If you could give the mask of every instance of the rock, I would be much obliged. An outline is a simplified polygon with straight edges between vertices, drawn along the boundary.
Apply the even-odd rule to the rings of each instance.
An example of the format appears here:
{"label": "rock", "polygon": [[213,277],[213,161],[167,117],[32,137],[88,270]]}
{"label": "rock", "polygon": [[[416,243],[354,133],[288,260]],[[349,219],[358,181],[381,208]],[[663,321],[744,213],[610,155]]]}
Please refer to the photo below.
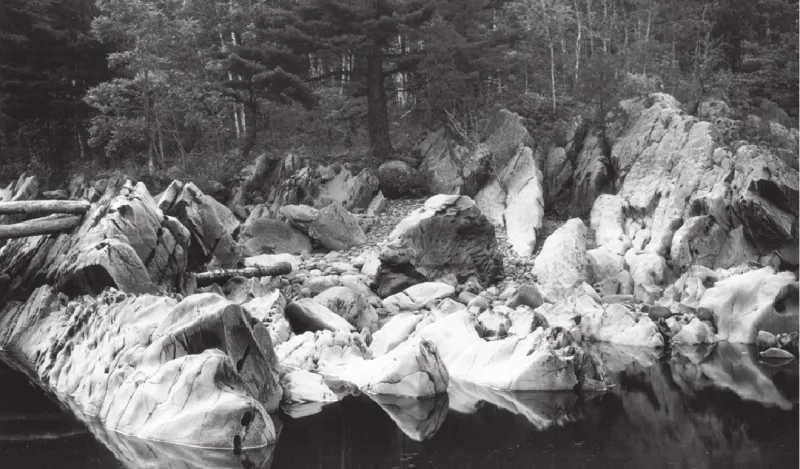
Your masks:
{"label": "rock", "polygon": [[239,238],[239,242],[242,247],[243,255],[249,257],[265,254],[280,254],[284,253],[299,254],[312,251],[311,241],[305,234],[297,230],[286,223],[278,220],[267,218],[260,218],[255,220],[248,220],[243,226]]}
{"label": "rock", "polygon": [[544,215],[544,206],[542,186],[542,175],[537,167],[532,150],[527,147],[522,147],[504,169],[500,168],[475,197],[475,202],[481,212],[494,222],[505,226],[509,243],[519,256],[532,256],[537,238],[537,231],[541,229]]}
{"label": "rock", "polygon": [[69,193],[63,189],[58,190],[46,191],[42,192],[43,198],[53,200],[65,200],[69,199]]}
{"label": "rock", "polygon": [[298,369],[290,371],[283,375],[280,382],[284,392],[283,402],[289,404],[311,402],[337,402],[338,398],[324,382],[321,376],[301,369]]}
{"label": "rock", "polygon": [[383,300],[383,307],[392,314],[396,314],[405,311],[418,311],[424,308],[428,308],[432,307],[434,303],[442,299],[454,296],[455,290],[452,286],[438,282],[425,282],[410,287],[399,293],[389,296]]}
{"label": "rock", "polygon": [[629,345],[654,348],[664,346],[664,341],[655,323],[646,316],[637,316],[623,305],[615,303],[606,305],[602,308],[582,315],[580,326],[581,334],[589,339],[623,345]]}
{"label": "rock", "polygon": [[413,313],[399,313],[391,317],[378,331],[373,334],[373,340],[370,346],[370,349],[375,357],[378,357],[386,354],[408,339],[414,331],[419,323],[423,320],[424,316]]}
{"label": "rock", "polygon": [[285,314],[296,334],[308,331],[318,331],[322,330],[351,332],[356,329],[344,319],[326,307],[312,299],[306,298],[291,302],[287,305],[285,310]]}
{"label": "rock", "polygon": [[481,296],[476,296],[468,302],[467,307],[468,311],[473,314],[479,314],[489,309],[491,305],[487,299]]}
{"label": "rock", "polygon": [[366,208],[378,190],[379,181],[373,170],[365,169],[359,172],[357,176],[354,176],[349,169],[342,168],[334,177],[320,184],[316,198],[315,206],[319,207],[323,207],[335,202],[339,204],[346,210],[352,210],[358,208]]}
{"label": "rock", "polygon": [[663,257],[659,255],[650,253],[645,253],[636,257],[635,263],[631,266],[631,274],[634,284],[634,295],[638,301],[650,304],[654,303],[660,297],[664,287],[669,281],[667,264]]}
{"label": "rock", "polygon": [[356,293],[352,290],[344,286],[335,286],[326,290],[314,297],[314,301],[326,307],[346,320],[358,330],[368,328],[377,322],[378,316],[374,309],[368,302],[365,296]]}
{"label": "rock", "polygon": [[520,306],[509,315],[512,324],[508,331],[509,334],[517,335],[523,337],[527,336],[530,333],[535,331],[539,328],[546,329],[550,327],[549,323],[542,313],[537,312],[526,306]]}
{"label": "rock", "polygon": [[617,295],[619,291],[620,287],[620,281],[616,278],[609,278],[607,277],[593,285],[595,289],[601,297],[612,296]]}
{"label": "rock", "polygon": [[635,298],[631,295],[627,295],[620,294],[614,295],[604,296],[601,301],[604,304],[611,304],[626,303],[631,304],[635,303]]}
{"label": "rock", "polygon": [[304,233],[308,234],[311,225],[318,215],[318,209],[305,205],[286,205],[281,207],[280,208],[279,213],[290,225]]}
{"label": "rock", "polygon": [[533,273],[537,278],[545,297],[563,298],[577,281],[590,281],[586,248],[586,227],[580,219],[574,218],[567,222],[548,237],[545,241],[541,251],[534,261]]}
{"label": "rock", "polygon": [[794,359],[795,357],[789,352],[785,350],[773,347],[766,350],[762,352],[758,355],[762,358],[771,359]]}
{"label": "rock", "polygon": [[512,336],[489,342],[482,339],[476,329],[478,320],[465,312],[450,314],[418,331],[417,335],[435,344],[443,361],[452,377],[502,390],[572,390],[579,382],[569,357],[554,352],[546,338],[544,333],[532,333],[525,337]]}
{"label": "rock", "polygon": [[474,276],[470,276],[462,285],[462,291],[470,293],[477,294],[483,291],[483,287],[480,282],[478,278]]}
{"label": "rock", "polygon": [[463,291],[458,295],[457,300],[458,302],[466,306],[467,305],[475,298],[479,296],[471,292]]}
{"label": "rock", "polygon": [[783,288],[797,281],[791,272],[776,272],[769,266],[760,269],[738,274],[716,282],[714,286],[706,290],[698,304],[698,316],[701,308],[707,308],[713,312],[714,320],[718,330],[718,339],[743,343],[755,343],[762,324],[771,322],[787,329],[769,331],[774,333],[787,332],[798,329],[798,319],[797,312],[789,313],[782,313],[776,310],[774,303]]}
{"label": "rock", "polygon": [[617,276],[617,280],[619,280],[619,293],[626,295],[633,295],[634,291],[634,283],[633,279],[631,275],[627,270],[622,270]]}
{"label": "rock", "polygon": [[414,188],[417,188],[419,184],[419,177],[416,170],[412,168],[405,162],[398,160],[393,160],[382,163],[378,169],[378,179],[380,183],[381,192],[391,199],[401,198],[412,193]]}
{"label": "rock", "polygon": [[367,208],[366,214],[372,216],[376,216],[382,213],[387,206],[388,202],[381,191],[379,191],[372,200]]}
{"label": "rock", "polygon": [[770,348],[777,347],[779,344],[776,336],[769,332],[765,331],[759,331],[756,338],[756,343],[759,350],[766,350]]}
{"label": "rock", "polygon": [[535,284],[526,284],[518,288],[512,297],[506,301],[505,306],[514,309],[521,305],[527,306],[533,309],[537,308],[544,303],[542,296]]}
{"label": "rock", "polygon": [[618,240],[626,236],[625,229],[625,223],[626,219],[625,215],[626,205],[624,200],[620,197],[616,195],[606,194],[601,194],[596,198],[592,207],[590,218],[590,227],[595,233],[596,246],[602,246],[612,241]]}
{"label": "rock", "polygon": [[316,217],[311,224],[309,231],[309,236],[328,249],[337,250],[343,250],[355,246],[363,245],[368,240],[360,226],[356,217],[341,207],[338,203],[334,202],[319,211]]}
{"label": "rock", "polygon": [[478,315],[477,319],[482,327],[482,337],[487,338],[501,338],[506,336],[512,325],[512,323],[507,314],[495,310],[487,309]]}
{"label": "rock", "polygon": [[672,340],[673,343],[682,344],[705,344],[715,342],[715,333],[706,323],[695,317],[694,316],[689,323],[682,326],[677,334],[673,335]]}
{"label": "rock", "polygon": [[333,275],[327,275],[323,276],[313,277],[307,280],[304,285],[309,291],[312,295],[316,295],[321,293],[333,287],[338,286],[340,282],[338,277]]}
{"label": "rock", "polygon": [[234,214],[226,207],[201,191],[192,183],[183,184],[179,181],[173,181],[164,193],[158,203],[158,207],[166,214],[174,217],[187,227],[191,234],[189,268],[196,268],[210,261],[212,257],[218,261],[220,267],[226,268],[236,267],[241,257],[240,250],[233,237],[239,228],[240,223]]}
{"label": "rock", "polygon": [[293,272],[297,272],[300,270],[302,261],[299,256],[294,255],[287,253],[280,254],[263,254],[251,257],[244,258],[244,263],[245,267],[258,266],[269,266],[279,262],[286,262],[290,264]]}
{"label": "rock", "polygon": [[411,213],[395,227],[380,254],[382,267],[395,272],[414,273],[430,281],[452,272],[460,281],[474,275],[484,284],[491,284],[499,275],[502,267],[494,228],[469,197],[439,195],[429,198],[423,207]]}
{"label": "rock", "polygon": [[455,289],[459,284],[457,277],[452,273],[448,273],[437,279],[434,280],[437,282],[444,283],[449,285],[453,287]]}
{"label": "rock", "polygon": [[701,103],[698,109],[698,117],[702,120],[710,121],[719,117],[729,117],[731,112],[730,107],[724,101],[716,100],[708,100]]}
{"label": "rock", "polygon": [[593,249],[586,252],[587,258],[595,281],[600,282],[606,279],[615,279],[619,276],[621,272],[625,271],[625,258],[612,252],[605,246],[599,248]]}
{"label": "rock", "polygon": [[356,385],[361,391],[369,394],[401,396],[416,398],[429,397],[446,392],[449,381],[449,375],[435,346],[427,340],[417,338],[403,342],[386,354],[370,360],[364,360],[345,367],[340,371],[335,367],[327,367],[320,371],[333,374]]}
{"label": "rock", "polygon": [[367,277],[373,282],[377,281],[378,274],[379,268],[380,270],[381,262],[378,253],[372,250],[368,250],[366,258],[364,264],[361,269],[361,273]]}
{"label": "rock", "polygon": [[54,391],[56,396],[70,396],[64,402],[83,415],[93,415],[106,429],[138,438],[188,446],[223,449],[259,447],[275,443],[277,433],[267,412],[276,410],[282,394],[278,381],[277,363],[265,328],[258,322],[254,327],[247,311],[213,294],[190,295],[179,303],[173,299],[148,295],[132,296],[110,289],[96,298],[84,297],[67,305],[59,304],[58,295],[50,286],[37,289],[26,304],[4,309],[0,316],[0,347],[17,351],[24,358],[20,363],[46,389]]}
{"label": "rock", "polygon": [[418,169],[421,175],[428,183],[431,194],[461,194],[474,195],[485,177],[481,173],[487,155],[485,150],[474,151],[450,141],[444,129],[429,134],[420,146],[421,153],[424,158]]}
{"label": "rock", "polygon": [[665,319],[670,317],[673,315],[672,311],[668,308],[661,306],[655,305],[657,306],[651,306],[647,312],[649,318],[655,322],[656,322],[660,319]]}

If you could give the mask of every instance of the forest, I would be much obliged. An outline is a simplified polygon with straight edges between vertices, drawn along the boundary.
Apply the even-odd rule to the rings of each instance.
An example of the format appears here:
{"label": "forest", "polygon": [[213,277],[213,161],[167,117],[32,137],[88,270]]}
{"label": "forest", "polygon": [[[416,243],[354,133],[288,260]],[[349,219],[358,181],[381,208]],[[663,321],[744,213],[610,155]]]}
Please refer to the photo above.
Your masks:
{"label": "forest", "polygon": [[0,6],[0,183],[30,172],[55,182],[76,171],[95,175],[119,170],[135,177],[161,174],[193,180],[224,182],[256,153],[296,151],[319,162],[348,162],[371,167],[413,150],[428,130],[442,128],[463,141],[481,133],[490,115],[500,107],[521,114],[535,139],[556,139],[560,128],[577,115],[599,120],[620,99],[655,90],[674,95],[687,113],[695,113],[703,99],[721,99],[742,116],[756,112],[779,112],[788,127],[798,127],[798,2],[794,0],[433,0],[270,0],[5,0]]}

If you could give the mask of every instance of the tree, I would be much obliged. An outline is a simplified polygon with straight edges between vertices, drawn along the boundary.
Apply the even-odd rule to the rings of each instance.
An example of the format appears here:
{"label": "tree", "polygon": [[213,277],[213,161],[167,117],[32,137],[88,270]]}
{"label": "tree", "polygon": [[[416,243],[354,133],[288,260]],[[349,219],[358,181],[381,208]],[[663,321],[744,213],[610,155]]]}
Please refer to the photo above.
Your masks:
{"label": "tree", "polygon": [[[433,8],[430,2],[418,0],[403,1],[397,0],[310,0],[290,8],[292,22],[284,29],[283,41],[293,44],[297,53],[313,54],[322,63],[321,72],[313,81],[346,76],[362,88],[353,90],[356,97],[366,95],[370,158],[368,165],[373,166],[389,158],[393,151],[390,134],[386,80],[394,74],[405,71],[414,70],[420,59],[420,55],[392,49],[396,39],[401,36],[409,43],[413,43],[415,30],[430,18]],[[348,55],[354,58],[352,67],[342,66],[341,58]]]}

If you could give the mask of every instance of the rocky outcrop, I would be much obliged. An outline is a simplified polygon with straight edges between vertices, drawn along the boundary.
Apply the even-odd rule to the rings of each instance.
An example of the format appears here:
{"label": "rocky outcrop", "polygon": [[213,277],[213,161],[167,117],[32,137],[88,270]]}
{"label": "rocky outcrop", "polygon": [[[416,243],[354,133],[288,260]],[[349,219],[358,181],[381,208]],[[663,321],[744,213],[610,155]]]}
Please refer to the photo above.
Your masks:
{"label": "rocky outcrop", "polygon": [[17,353],[25,367],[47,388],[66,398],[84,414],[95,416],[110,430],[143,439],[210,448],[244,448],[261,447],[275,442],[276,434],[268,412],[277,408],[282,392],[278,382],[278,370],[268,332],[241,308],[214,294],[192,295],[180,302],[166,297],[136,296],[108,290],[95,299],[85,297],[65,304],[51,287],[38,288],[25,304],[7,307],[0,314],[0,347]]}
{"label": "rocky outcrop", "polygon": [[[488,285],[500,274],[500,262],[494,228],[469,197],[450,195],[438,195],[428,199],[423,207],[411,213],[395,227],[380,255],[382,269],[403,274],[412,277],[435,280],[452,273],[461,280],[475,276]],[[382,276],[380,281],[385,284],[387,276]]]}
{"label": "rocky outcrop", "polygon": [[166,214],[176,218],[191,232],[191,240],[189,248],[189,268],[197,268],[214,260],[213,264],[219,267],[228,268],[236,266],[241,258],[240,250],[235,241],[240,226],[240,222],[233,213],[226,207],[201,191],[192,183],[183,184],[179,181],[173,181],[164,193],[158,203],[158,207]]}
{"label": "rocky outcrop", "polygon": [[263,254],[280,254],[284,253],[297,254],[312,251],[311,242],[307,235],[301,232],[284,222],[271,218],[261,217],[253,220],[249,219],[242,227],[238,240],[241,246],[242,254],[247,257],[257,256]]}
{"label": "rocky outcrop", "polygon": [[318,211],[311,224],[308,231],[309,236],[328,249],[337,250],[347,249],[348,247],[363,245],[366,241],[366,235],[361,227],[357,218],[337,203],[335,202]]}
{"label": "rocky outcrop", "polygon": [[113,181],[107,185],[105,194],[96,202],[85,216],[82,225],[73,232],[47,236],[37,236],[12,240],[0,249],[0,267],[14,281],[8,291],[0,292],[0,299],[4,295],[27,294],[35,287],[44,283],[58,286],[61,291],[78,294],[86,293],[95,294],[107,287],[115,287],[127,292],[148,293],[180,287],[182,283],[189,253],[190,232],[173,217],[164,215],[150,196],[144,185]]}
{"label": "rocky outcrop", "polygon": [[533,272],[536,276],[545,296],[551,296],[555,298],[562,298],[571,291],[576,282],[591,281],[586,249],[586,227],[580,219],[575,218],[568,221],[545,240],[540,253],[536,258],[534,262]]}
{"label": "rocky outcrop", "polygon": [[519,256],[532,256],[537,239],[537,233],[541,228],[544,215],[544,204],[541,180],[542,175],[538,168],[532,150],[527,147],[522,147],[504,168],[497,168],[493,175],[475,197],[475,203],[492,222],[506,228],[508,241]]}

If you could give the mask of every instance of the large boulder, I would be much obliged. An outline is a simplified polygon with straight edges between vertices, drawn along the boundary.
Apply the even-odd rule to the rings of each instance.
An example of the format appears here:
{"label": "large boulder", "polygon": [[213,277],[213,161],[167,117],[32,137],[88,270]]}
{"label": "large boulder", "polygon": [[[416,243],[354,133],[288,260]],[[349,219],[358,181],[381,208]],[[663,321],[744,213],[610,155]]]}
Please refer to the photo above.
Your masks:
{"label": "large boulder", "polygon": [[614,303],[595,308],[587,311],[582,315],[580,324],[581,332],[587,339],[618,344],[655,348],[664,346],[664,340],[657,326],[647,315],[635,313],[622,304]]}
{"label": "large boulder", "polygon": [[464,311],[452,313],[420,330],[415,334],[435,344],[450,375],[456,378],[496,389],[513,391],[534,390],[572,390],[579,384],[588,388],[605,389],[604,385],[598,376],[583,376],[578,356],[581,352],[579,347],[556,349],[547,337],[547,333],[540,329],[523,337],[512,335],[502,339],[487,341],[480,337],[478,319]]}
{"label": "large boulder", "polygon": [[359,223],[359,219],[346,210],[338,203],[334,202],[319,211],[309,227],[309,236],[326,248],[333,250],[343,250],[351,247],[365,244],[367,240],[366,236]]}
{"label": "large boulder", "polygon": [[327,289],[314,297],[314,301],[318,302],[346,320],[358,330],[368,328],[378,321],[378,315],[372,306],[368,301],[367,297],[354,291],[346,286],[334,286]]}
{"label": "large boulder", "polygon": [[292,302],[287,305],[285,310],[285,314],[292,326],[292,328],[297,334],[307,331],[319,331],[323,330],[351,332],[356,328],[346,320],[319,302],[309,298],[304,298]]}
{"label": "large boulder", "polygon": [[50,286],[38,288],[25,304],[5,308],[0,314],[0,347],[13,351],[22,358],[19,362],[40,385],[65,399],[82,414],[95,416],[109,430],[143,439],[197,447],[235,449],[261,447],[276,442],[276,431],[267,412],[276,410],[282,394],[278,381],[278,367],[268,334],[260,323],[255,323],[246,311],[214,294],[191,295],[180,302],[170,298],[146,295],[134,296],[111,290],[94,299],[86,297],[64,305]]}
{"label": "large boulder", "polygon": [[257,256],[263,254],[280,254],[284,253],[295,254],[310,252],[312,248],[310,239],[303,233],[284,222],[270,218],[263,217],[253,220],[248,220],[242,227],[239,237],[239,241],[243,255],[247,257]]}
{"label": "large boulder", "polygon": [[529,256],[533,254],[538,232],[542,225],[544,214],[544,205],[541,181],[543,176],[537,167],[532,150],[527,147],[522,147],[504,169],[500,167],[475,197],[475,203],[490,220],[506,228],[508,241],[519,256]]}
{"label": "large boulder", "polygon": [[533,272],[546,297],[561,298],[568,294],[576,282],[591,281],[586,248],[586,227],[580,219],[575,218],[569,220],[546,239],[539,254],[534,261]]}
{"label": "large boulder", "polygon": [[347,210],[358,208],[366,208],[378,190],[379,182],[373,170],[365,169],[355,175],[348,169],[342,167],[334,177],[320,184],[316,198],[315,207],[323,207],[335,202]]}
{"label": "large boulder", "polygon": [[12,288],[0,292],[0,302],[4,295],[24,294],[44,283],[58,285],[61,290],[71,294],[98,293],[107,287],[115,287],[128,292],[145,293],[171,289],[182,285],[189,252],[190,232],[174,218],[163,214],[141,183],[135,185],[115,180],[107,184],[106,191],[87,213],[82,224],[72,232],[57,235],[28,237],[12,240],[0,249],[0,267],[13,281]]}
{"label": "large boulder", "polygon": [[381,192],[388,198],[399,198],[406,195],[410,195],[414,189],[418,187],[419,183],[419,178],[417,171],[404,162],[399,160],[391,160],[381,164],[378,170],[378,179],[380,183]]}
{"label": "large boulder", "polygon": [[[468,196],[438,195],[427,200],[423,206],[410,214],[395,227],[380,254],[381,268],[393,272],[397,272],[412,277],[416,276],[431,280],[436,280],[448,274],[454,274],[461,282],[474,275],[484,284],[490,284],[500,275],[502,267],[494,227]],[[379,275],[379,289],[386,276]]]}
{"label": "large boulder", "polygon": [[205,194],[192,183],[183,184],[179,181],[173,181],[164,193],[158,203],[158,207],[166,214],[176,218],[188,229],[191,235],[189,262],[189,268],[198,268],[215,258],[219,266],[225,268],[235,267],[241,259],[241,252],[234,239],[241,224],[232,211],[211,197]]}
{"label": "large boulder", "polygon": [[770,266],[728,277],[718,281],[704,292],[698,303],[698,308],[708,308],[713,314],[718,333],[716,339],[749,344],[755,343],[759,330],[766,330],[776,334],[798,330],[797,289],[797,280],[792,272],[776,272]]}
{"label": "large boulder", "polygon": [[401,292],[390,296],[384,299],[382,303],[384,308],[391,314],[396,314],[400,312],[413,311],[419,311],[426,308],[430,308],[437,302],[445,298],[452,297],[455,292],[455,288],[450,285],[440,282],[424,282],[410,287]]}

